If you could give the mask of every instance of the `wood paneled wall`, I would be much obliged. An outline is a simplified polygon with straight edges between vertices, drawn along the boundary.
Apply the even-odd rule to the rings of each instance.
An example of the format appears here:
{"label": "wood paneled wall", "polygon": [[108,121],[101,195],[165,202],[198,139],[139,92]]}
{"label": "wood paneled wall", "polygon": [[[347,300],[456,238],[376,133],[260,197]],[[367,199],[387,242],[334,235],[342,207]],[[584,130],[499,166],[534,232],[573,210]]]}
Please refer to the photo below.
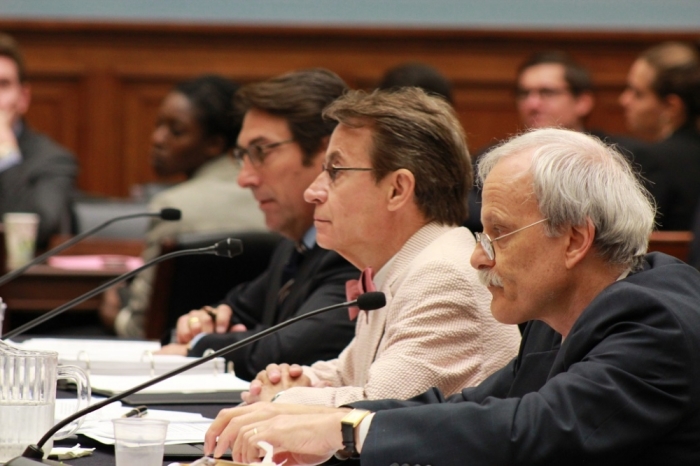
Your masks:
{"label": "wood paneled wall", "polygon": [[421,61],[434,65],[453,81],[456,106],[473,150],[519,130],[513,95],[515,70],[524,57],[535,51],[554,48],[566,50],[591,69],[597,88],[597,105],[590,119],[590,127],[624,134],[624,123],[616,98],[623,89],[627,70],[640,50],[667,39],[696,40],[698,35],[666,33],[643,34],[623,33],[469,31],[244,27],[125,24],[50,23],[0,20],[0,31],[15,35],[24,50],[34,98],[28,117],[29,123],[75,151],[81,164],[79,187],[88,192],[113,196],[127,196],[131,185],[156,180],[148,164],[149,137],[160,101],[176,82],[207,72],[220,73],[242,83],[259,80],[294,69],[319,66],[334,70],[354,88],[373,88],[387,68],[408,61]]}

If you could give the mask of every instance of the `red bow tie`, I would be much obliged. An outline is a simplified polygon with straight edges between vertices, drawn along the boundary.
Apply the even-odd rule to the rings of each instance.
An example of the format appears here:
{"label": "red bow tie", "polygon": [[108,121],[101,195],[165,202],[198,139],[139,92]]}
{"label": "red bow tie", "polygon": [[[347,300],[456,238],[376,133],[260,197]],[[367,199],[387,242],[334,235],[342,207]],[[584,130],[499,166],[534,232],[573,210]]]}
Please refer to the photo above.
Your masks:
{"label": "red bow tie", "polygon": [[[352,301],[357,299],[362,293],[376,291],[376,287],[373,281],[373,272],[371,267],[367,267],[360,275],[359,280],[348,280],[346,283],[346,296],[348,301]],[[360,309],[356,306],[352,306],[348,308],[350,320],[355,320],[359,313]]]}

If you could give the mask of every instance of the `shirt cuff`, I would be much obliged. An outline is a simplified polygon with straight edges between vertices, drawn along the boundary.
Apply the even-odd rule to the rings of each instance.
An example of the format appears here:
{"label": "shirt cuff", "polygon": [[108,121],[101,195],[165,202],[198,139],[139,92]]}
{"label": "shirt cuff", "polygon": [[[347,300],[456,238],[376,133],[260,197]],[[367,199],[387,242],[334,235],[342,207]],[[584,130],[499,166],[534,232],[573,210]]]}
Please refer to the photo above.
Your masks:
{"label": "shirt cuff", "polygon": [[366,437],[370,428],[371,424],[373,418],[376,413],[371,413],[364,418],[361,422],[359,426],[357,431],[356,448],[357,452],[361,453],[364,443]]}
{"label": "shirt cuff", "polygon": [[208,335],[210,334],[208,333],[203,333],[205,332],[197,334],[187,345],[188,351],[188,356],[191,351],[191,350],[195,348],[196,344],[203,338]]}

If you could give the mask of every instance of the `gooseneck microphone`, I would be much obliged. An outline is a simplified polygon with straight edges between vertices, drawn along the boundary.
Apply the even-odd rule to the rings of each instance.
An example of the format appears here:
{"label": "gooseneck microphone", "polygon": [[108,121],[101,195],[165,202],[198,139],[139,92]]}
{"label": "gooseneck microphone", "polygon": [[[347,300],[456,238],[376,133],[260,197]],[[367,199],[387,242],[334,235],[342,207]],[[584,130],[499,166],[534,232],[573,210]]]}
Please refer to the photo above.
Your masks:
{"label": "gooseneck microphone", "polygon": [[118,221],[144,217],[158,217],[163,220],[170,221],[176,221],[181,219],[182,215],[180,209],[170,208],[165,208],[158,212],[146,212],[126,215],[113,218],[84,232],[77,235],[67,241],[39,256],[23,266],[16,269],[0,277],[0,286],[10,281],[19,276],[32,266],[43,262],[47,259],[72,246],[83,239],[93,234]]}
{"label": "gooseneck microphone", "polygon": [[243,246],[241,240],[233,238],[228,238],[208,247],[176,251],[155,258],[136,269],[121,275],[78,297],[38,317],[27,323],[7,332],[0,337],[0,340],[5,340],[16,336],[50,319],[100,293],[117,283],[133,276],[145,269],[160,262],[179,256],[202,254],[212,254],[225,257],[233,258],[243,252]]}
{"label": "gooseneck microphone", "polygon": [[384,293],[375,291],[362,294],[356,300],[333,305],[318,309],[287,320],[240,341],[236,342],[208,355],[174,370],[166,373],[79,411],[59,422],[42,437],[37,444],[28,446],[21,456],[9,461],[5,466],[29,466],[42,464],[43,452],[42,447],[54,434],[75,420],[111,403],[118,401],[143,389],[186,371],[213,359],[222,356],[254,342],[291,324],[304,319],[329,311],[345,307],[356,306],[365,311],[375,310],[386,306],[386,299]]}

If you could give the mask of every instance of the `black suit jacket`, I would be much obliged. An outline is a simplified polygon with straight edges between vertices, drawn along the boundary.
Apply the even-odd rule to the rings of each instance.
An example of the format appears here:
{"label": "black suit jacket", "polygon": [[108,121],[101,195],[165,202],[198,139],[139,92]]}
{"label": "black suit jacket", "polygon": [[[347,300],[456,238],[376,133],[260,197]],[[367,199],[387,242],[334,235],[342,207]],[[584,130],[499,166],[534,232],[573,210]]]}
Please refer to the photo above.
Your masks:
{"label": "black suit jacket", "polygon": [[[281,305],[277,304],[279,291],[282,286],[282,273],[294,248],[294,242],[284,239],[274,252],[268,269],[255,280],[235,287],[222,303],[227,304],[234,310],[232,324],[244,323],[249,331],[223,334],[210,334],[201,339],[190,351],[190,355],[201,356],[207,348],[219,349],[290,318],[320,308],[345,301],[345,282],[359,277],[359,271],[336,253],[316,246],[306,253],[297,270],[288,295]],[[233,361],[236,375],[249,381],[270,363],[284,363],[311,364],[317,361],[333,359],[344,349],[354,336],[354,323],[349,320],[347,308],[321,314],[299,322],[228,355],[227,359]]]}
{"label": "black suit jacket", "polygon": [[685,126],[675,132],[665,140],[648,147],[650,157],[656,160],[660,166],[662,176],[663,190],[657,197],[659,216],[660,230],[691,230],[693,218],[700,194],[700,133],[692,126]]}
{"label": "black suit jacket", "polygon": [[563,344],[558,335],[541,322],[531,322],[526,330],[519,355],[513,362],[476,387],[466,389],[446,400],[435,388],[409,401],[384,400],[360,402],[352,405],[377,411],[364,444],[361,457],[363,465],[409,464],[414,465],[548,465],[557,464],[626,465],[700,465],[700,279],[699,272],[674,258],[658,253],[648,255],[645,269],[611,285],[593,300],[576,322]]}
{"label": "black suit jacket", "polygon": [[44,135],[33,131],[25,125],[17,141],[22,157],[22,162],[0,173],[0,215],[6,212],[33,212],[39,214],[40,218],[37,241],[38,245],[42,246],[46,244],[51,235],[60,231],[61,224],[64,220],[68,225],[71,198],[77,173],[77,164],[73,156],[65,149]]}

